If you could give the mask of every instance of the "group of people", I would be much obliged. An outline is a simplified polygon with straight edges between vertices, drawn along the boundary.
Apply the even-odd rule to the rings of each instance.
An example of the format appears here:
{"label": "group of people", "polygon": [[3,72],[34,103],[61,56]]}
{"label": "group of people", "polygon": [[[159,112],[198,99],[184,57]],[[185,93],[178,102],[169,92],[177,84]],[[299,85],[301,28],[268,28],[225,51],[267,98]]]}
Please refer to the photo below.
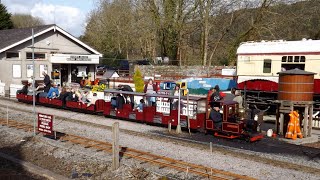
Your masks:
{"label": "group of people", "polygon": [[[148,96],[147,99],[147,103],[143,100],[145,99],[141,99],[139,104],[135,107],[134,100],[134,95],[122,94],[118,93],[116,96],[111,98],[111,105],[115,108],[123,109],[123,104],[131,104],[131,108],[133,109],[136,108],[140,111],[143,111],[143,108],[146,106],[155,106],[156,104],[156,98],[151,96]],[[152,79],[149,79],[147,83],[145,84],[144,89],[144,93],[149,94],[156,94],[157,92],[157,87],[154,83]],[[120,84],[117,89],[118,90],[129,92],[134,92],[132,88],[128,85]],[[129,98],[131,100],[128,100],[128,96]]]}
{"label": "group of people", "polygon": [[[62,100],[64,105],[65,105],[66,101],[74,101],[78,102],[87,103],[89,107],[90,105],[95,103],[96,99],[95,97],[97,96],[94,92],[92,98],[88,98],[89,92],[87,91],[82,91],[81,92],[79,88],[66,87],[68,86],[61,87],[61,86],[51,82],[50,78],[47,74],[46,72],[42,72],[43,76],[44,76],[43,85],[40,85],[34,88],[33,87],[33,80],[31,79],[24,85],[22,89],[17,91],[18,95],[19,94],[33,95],[34,92],[36,96],[41,97],[49,98],[58,99]],[[38,90],[43,89],[43,92]]]}
{"label": "group of people", "polygon": [[[50,78],[47,74],[47,73],[43,71],[42,74],[44,77],[44,81],[42,86],[35,87],[33,80],[33,78],[29,79],[24,85],[22,89],[17,91],[17,94],[20,94],[33,95],[34,91],[36,94],[38,90],[42,88],[43,88],[43,92],[48,93],[50,91],[51,87],[51,83]],[[51,92],[51,96],[52,94],[54,92]]]}
{"label": "group of people", "polygon": [[216,129],[221,129],[222,123],[222,115],[220,112],[220,101],[233,101],[238,102],[239,106],[239,109],[243,109],[243,98],[242,98],[240,90],[237,90],[234,88],[231,89],[231,93],[229,94],[225,94],[221,92],[220,93],[220,89],[218,85],[214,86],[216,87],[210,89],[207,96],[207,99],[211,108],[210,115],[209,113],[209,118],[213,121]]}

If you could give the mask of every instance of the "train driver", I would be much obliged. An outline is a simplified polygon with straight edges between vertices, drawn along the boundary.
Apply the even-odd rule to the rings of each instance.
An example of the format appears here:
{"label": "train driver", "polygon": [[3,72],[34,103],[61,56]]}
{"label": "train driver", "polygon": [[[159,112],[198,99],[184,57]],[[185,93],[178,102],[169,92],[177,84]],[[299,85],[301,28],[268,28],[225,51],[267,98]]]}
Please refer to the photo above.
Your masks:
{"label": "train driver", "polygon": [[210,113],[210,119],[213,121],[215,129],[221,129],[222,123],[222,114],[220,112],[220,102],[216,102],[212,103],[212,111]]}

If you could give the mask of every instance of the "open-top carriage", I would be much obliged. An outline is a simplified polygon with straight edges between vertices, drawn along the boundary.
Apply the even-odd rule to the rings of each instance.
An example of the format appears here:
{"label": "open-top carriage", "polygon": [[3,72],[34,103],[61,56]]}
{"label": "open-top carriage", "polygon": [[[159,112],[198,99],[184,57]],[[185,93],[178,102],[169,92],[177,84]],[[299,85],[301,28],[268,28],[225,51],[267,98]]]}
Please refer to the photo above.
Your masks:
{"label": "open-top carriage", "polygon": [[[161,94],[151,94],[131,92],[109,89],[105,91],[106,102],[104,114],[106,116],[114,116],[119,118],[123,118],[151,124],[160,124],[166,126],[170,124],[173,126],[177,126],[180,119],[180,124],[182,128],[188,128],[194,130],[204,129],[205,117],[206,113],[205,110],[206,102],[206,98],[202,97],[186,96],[181,96],[182,105],[181,109],[180,118],[178,115],[178,109],[173,108],[170,102],[174,99],[178,99],[180,97]],[[125,104],[120,108],[112,107],[112,98],[117,96],[117,94],[122,94],[122,96],[128,96],[126,97],[134,96],[135,101],[138,102],[143,98],[145,102],[149,97],[154,97],[157,101],[155,106],[146,106],[141,110],[133,109],[131,104]]]}

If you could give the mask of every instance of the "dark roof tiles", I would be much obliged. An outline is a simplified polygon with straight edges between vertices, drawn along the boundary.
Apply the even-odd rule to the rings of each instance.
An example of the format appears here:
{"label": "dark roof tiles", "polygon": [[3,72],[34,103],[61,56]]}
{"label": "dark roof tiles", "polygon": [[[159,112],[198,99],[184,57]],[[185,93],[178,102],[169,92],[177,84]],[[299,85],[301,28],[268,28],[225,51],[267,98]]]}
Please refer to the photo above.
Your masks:
{"label": "dark roof tiles", "polygon": [[34,29],[34,34],[36,34],[49,28],[56,25],[53,24],[49,24],[51,25],[45,25],[33,27],[13,29],[1,30],[0,31],[0,50],[25,39],[32,36],[32,28]]}

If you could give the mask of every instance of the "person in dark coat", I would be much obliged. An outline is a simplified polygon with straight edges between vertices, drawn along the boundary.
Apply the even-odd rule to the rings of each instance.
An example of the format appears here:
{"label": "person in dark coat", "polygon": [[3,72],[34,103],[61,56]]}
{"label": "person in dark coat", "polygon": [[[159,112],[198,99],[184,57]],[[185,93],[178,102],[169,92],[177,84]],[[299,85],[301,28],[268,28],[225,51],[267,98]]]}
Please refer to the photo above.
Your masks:
{"label": "person in dark coat", "polygon": [[218,85],[216,85],[212,90],[212,92],[209,103],[211,108],[213,108],[216,101],[220,101],[222,98],[220,93],[220,89]]}
{"label": "person in dark coat", "polygon": [[49,76],[44,70],[42,73],[44,77],[44,84],[45,88],[44,86],[44,92],[48,93],[51,87],[51,81]]}
{"label": "person in dark coat", "polygon": [[123,108],[123,104],[125,104],[125,102],[124,98],[121,94],[117,94],[116,102],[117,104],[117,109],[122,109]]}
{"label": "person in dark coat", "polygon": [[210,119],[213,121],[215,129],[221,129],[222,123],[222,114],[220,112],[220,104],[219,102],[216,102],[212,103],[212,105],[213,107],[210,113]]}
{"label": "person in dark coat", "polygon": [[[133,92],[132,88],[128,85],[124,85],[120,84],[119,86],[118,84],[118,90],[130,92]],[[131,95],[124,94],[124,97],[127,104],[128,104],[127,98],[129,95],[130,99],[130,103],[133,110],[134,106],[134,97],[135,96]]]}

